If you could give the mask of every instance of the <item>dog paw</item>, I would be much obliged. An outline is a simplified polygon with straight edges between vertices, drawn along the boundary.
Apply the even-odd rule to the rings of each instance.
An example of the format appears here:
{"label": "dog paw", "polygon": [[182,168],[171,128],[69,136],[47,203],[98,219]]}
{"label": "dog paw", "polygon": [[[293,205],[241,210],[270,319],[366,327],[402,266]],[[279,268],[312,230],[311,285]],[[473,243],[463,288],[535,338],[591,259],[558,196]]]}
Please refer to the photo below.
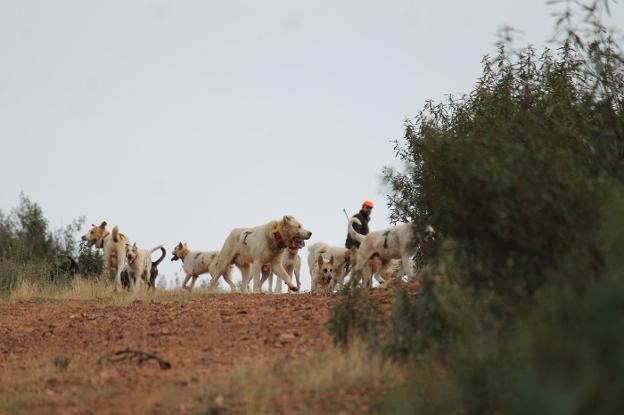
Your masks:
{"label": "dog paw", "polygon": [[294,292],[298,292],[299,290],[299,288],[295,286],[289,286],[289,290]]}

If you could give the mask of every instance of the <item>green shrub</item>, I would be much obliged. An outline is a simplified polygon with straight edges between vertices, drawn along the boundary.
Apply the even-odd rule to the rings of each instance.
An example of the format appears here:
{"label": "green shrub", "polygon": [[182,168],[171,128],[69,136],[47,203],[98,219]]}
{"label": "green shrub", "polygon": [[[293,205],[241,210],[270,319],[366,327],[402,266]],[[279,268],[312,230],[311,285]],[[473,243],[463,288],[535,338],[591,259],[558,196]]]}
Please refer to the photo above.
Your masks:
{"label": "green shrub", "polygon": [[335,344],[346,346],[354,336],[362,338],[372,347],[378,347],[378,324],[379,312],[374,303],[370,298],[366,289],[349,285],[345,285],[340,292],[340,302],[331,307],[328,325]]}

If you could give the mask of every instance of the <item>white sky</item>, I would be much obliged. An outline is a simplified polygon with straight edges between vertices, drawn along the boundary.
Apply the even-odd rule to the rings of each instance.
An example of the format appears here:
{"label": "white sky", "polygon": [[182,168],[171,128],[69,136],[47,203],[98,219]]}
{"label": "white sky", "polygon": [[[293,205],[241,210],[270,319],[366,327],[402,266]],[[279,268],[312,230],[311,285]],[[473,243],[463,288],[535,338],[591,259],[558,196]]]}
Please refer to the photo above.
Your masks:
{"label": "white sky", "polygon": [[[347,224],[342,209],[354,214],[364,198],[377,202],[370,229],[388,226],[381,175],[382,166],[395,163],[391,140],[402,137],[404,119],[416,114],[428,98],[439,100],[446,94],[468,92],[479,74],[482,55],[494,52],[497,30],[507,24],[525,32],[519,43],[542,45],[552,35],[553,8],[538,0],[428,1],[222,1],[0,1],[0,209],[6,211],[16,205],[20,190],[39,203],[54,227],[66,225],[74,218],[86,214],[88,224],[107,220],[144,248],[163,243],[168,251],[179,241],[187,241],[191,249],[217,250],[233,227],[255,226],[291,213],[313,232],[312,241],[343,245]],[[170,263],[168,257],[159,270],[168,276],[180,271],[180,263]],[[614,21],[624,21],[621,5],[612,12]],[[302,270],[304,287],[310,287],[306,265]]]}

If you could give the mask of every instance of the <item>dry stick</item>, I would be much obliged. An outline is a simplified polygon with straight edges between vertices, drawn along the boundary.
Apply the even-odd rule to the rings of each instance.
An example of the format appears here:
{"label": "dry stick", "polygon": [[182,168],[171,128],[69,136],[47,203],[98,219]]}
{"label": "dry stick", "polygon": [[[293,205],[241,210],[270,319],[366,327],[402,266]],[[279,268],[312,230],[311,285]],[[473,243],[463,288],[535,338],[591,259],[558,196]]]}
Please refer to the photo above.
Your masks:
{"label": "dry stick", "polygon": [[140,365],[147,361],[151,359],[156,360],[162,370],[166,370],[171,368],[171,364],[163,359],[151,353],[133,349],[127,348],[126,349],[113,353],[110,355],[100,358],[100,362],[103,360],[107,360],[111,362],[126,360],[131,360],[135,357]]}

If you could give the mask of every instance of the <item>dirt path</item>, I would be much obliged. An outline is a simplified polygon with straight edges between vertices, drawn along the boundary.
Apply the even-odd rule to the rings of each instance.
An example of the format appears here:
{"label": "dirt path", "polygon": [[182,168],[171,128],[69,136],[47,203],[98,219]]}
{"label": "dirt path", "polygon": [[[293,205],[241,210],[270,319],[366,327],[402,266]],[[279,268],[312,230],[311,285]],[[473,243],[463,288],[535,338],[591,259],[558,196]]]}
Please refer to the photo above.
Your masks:
{"label": "dirt path", "polygon": [[[102,301],[22,302],[0,305],[0,401],[0,413],[56,413],[79,414],[102,413],[166,413],[174,412],[209,413],[185,390],[196,384],[202,384],[231,369],[238,363],[258,357],[296,359],[329,342],[326,326],[329,306],[335,299],[306,294],[296,295],[251,295],[229,294],[182,302],[135,302],[128,306],[113,306]],[[171,363],[171,370],[161,370],[156,362],[150,361],[141,366],[133,362],[112,363],[99,360],[103,356],[128,347],[151,352]],[[211,413],[231,413],[216,410]]]}

